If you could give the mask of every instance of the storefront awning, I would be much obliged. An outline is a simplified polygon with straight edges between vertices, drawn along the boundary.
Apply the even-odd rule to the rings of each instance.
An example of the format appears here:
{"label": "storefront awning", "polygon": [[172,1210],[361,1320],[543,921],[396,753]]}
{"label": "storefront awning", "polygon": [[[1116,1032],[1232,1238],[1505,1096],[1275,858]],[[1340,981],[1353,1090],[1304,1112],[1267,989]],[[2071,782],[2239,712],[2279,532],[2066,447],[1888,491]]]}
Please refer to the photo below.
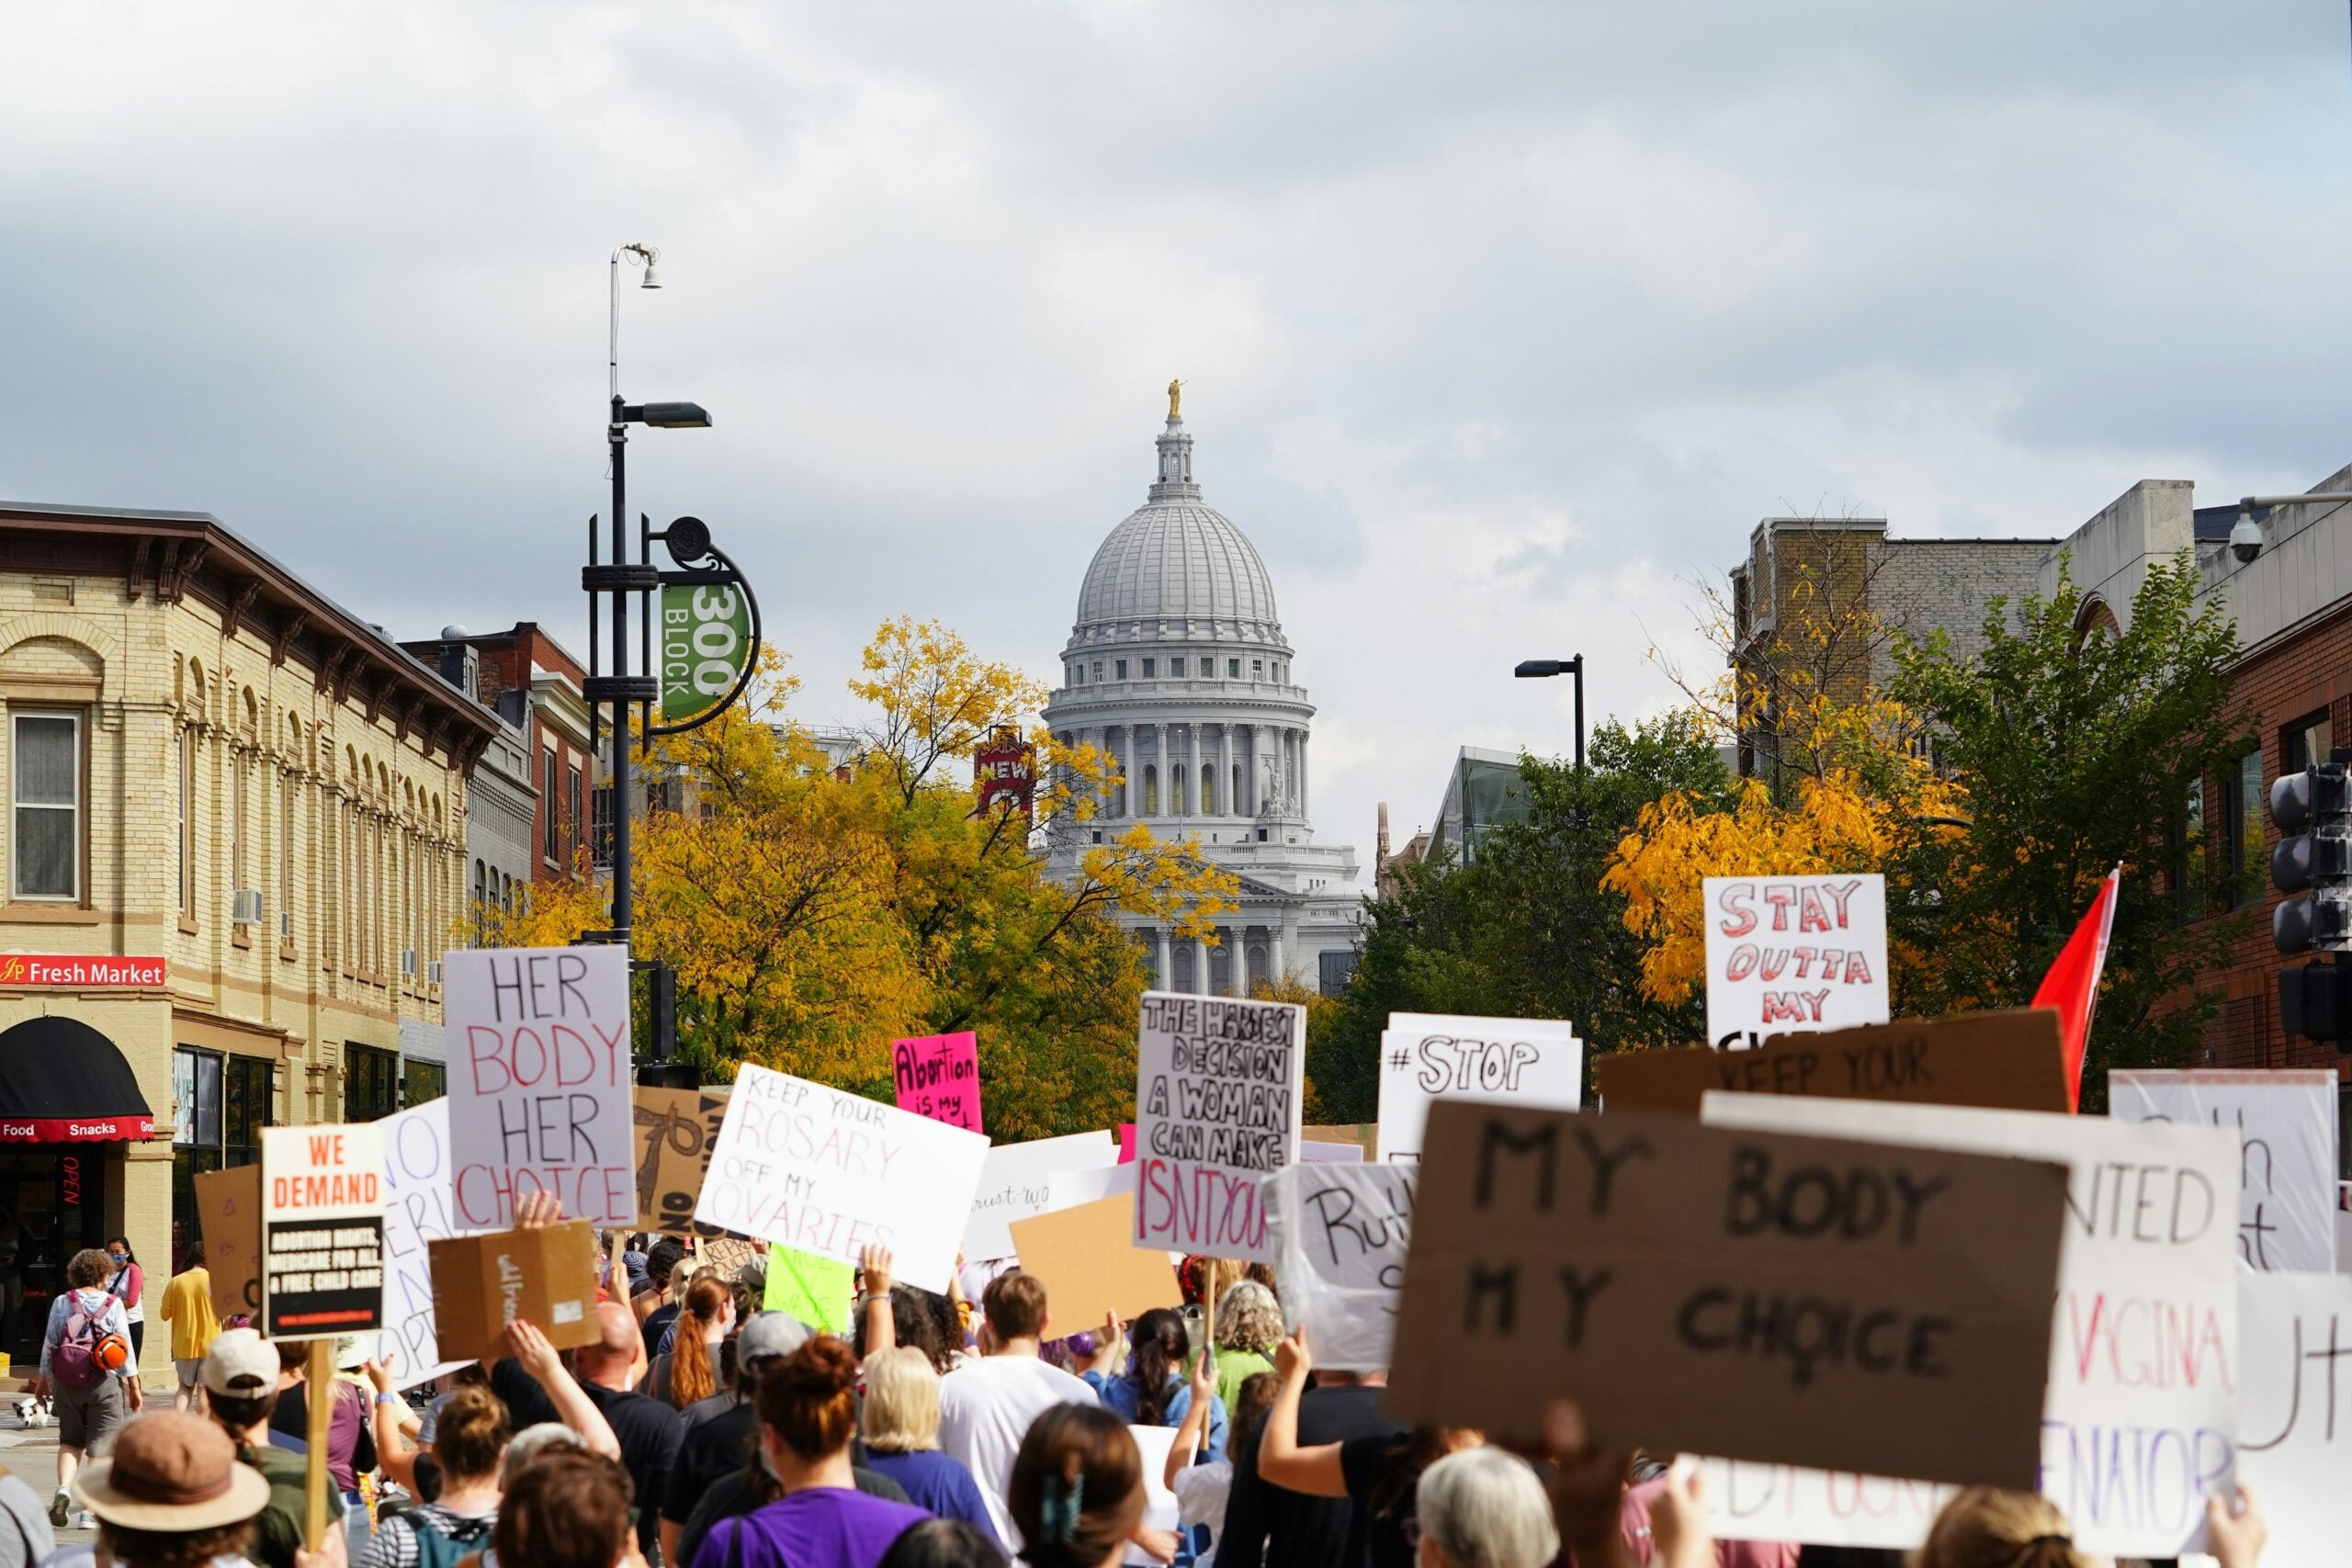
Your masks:
{"label": "storefront awning", "polygon": [[154,1118],[123,1055],[106,1035],[70,1017],[49,1016],[28,1020],[0,1032],[0,1145],[142,1140],[154,1136]]}

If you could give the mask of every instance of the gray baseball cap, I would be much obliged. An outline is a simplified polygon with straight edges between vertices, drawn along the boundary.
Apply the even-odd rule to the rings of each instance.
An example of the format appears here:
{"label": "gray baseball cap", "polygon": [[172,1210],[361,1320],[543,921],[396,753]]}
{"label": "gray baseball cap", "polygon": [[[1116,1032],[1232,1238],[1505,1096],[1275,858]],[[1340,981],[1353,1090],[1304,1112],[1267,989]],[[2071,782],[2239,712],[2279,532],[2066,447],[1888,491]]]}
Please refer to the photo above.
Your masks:
{"label": "gray baseball cap", "polygon": [[738,1365],[746,1368],[762,1359],[791,1355],[813,1337],[813,1330],[796,1318],[781,1311],[762,1311],[751,1316],[737,1333]]}

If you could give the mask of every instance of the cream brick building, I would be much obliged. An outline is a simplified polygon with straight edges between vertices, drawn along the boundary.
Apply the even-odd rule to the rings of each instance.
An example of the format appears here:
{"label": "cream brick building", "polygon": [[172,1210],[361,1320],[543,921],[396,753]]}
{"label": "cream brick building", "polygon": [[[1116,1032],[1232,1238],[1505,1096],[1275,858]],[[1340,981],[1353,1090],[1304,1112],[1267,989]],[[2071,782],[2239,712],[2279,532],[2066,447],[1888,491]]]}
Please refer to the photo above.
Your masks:
{"label": "cream brick building", "polygon": [[[22,1363],[72,1249],[127,1234],[158,1294],[188,1211],[188,1175],[255,1158],[259,1126],[367,1118],[397,1106],[404,1075],[413,1099],[440,1092],[438,1066],[401,1058],[402,1042],[438,1037],[440,956],[463,917],[467,779],[496,721],[370,626],[204,514],[0,505],[0,769],[10,804],[0,852],[0,1347]],[[84,975],[26,955],[164,961]],[[139,1138],[135,1104],[91,1102],[137,1097],[154,1121],[152,1138]],[[168,1348],[151,1338],[145,1368],[167,1372]]]}

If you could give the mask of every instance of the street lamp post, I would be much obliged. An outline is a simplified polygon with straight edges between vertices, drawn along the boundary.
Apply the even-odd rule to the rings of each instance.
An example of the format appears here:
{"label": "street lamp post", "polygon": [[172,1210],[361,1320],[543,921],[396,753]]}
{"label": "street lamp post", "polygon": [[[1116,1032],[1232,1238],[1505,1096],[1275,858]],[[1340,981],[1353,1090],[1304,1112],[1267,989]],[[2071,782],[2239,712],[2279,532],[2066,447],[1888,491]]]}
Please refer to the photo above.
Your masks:
{"label": "street lamp post", "polygon": [[1540,678],[1555,676],[1566,673],[1574,676],[1574,707],[1575,728],[1574,760],[1576,767],[1581,772],[1585,765],[1584,660],[1581,655],[1564,660],[1532,660],[1521,661],[1514,669],[1515,678]]}
{"label": "street lamp post", "polygon": [[[659,289],[658,250],[639,242],[616,248],[610,263],[608,362],[609,416],[607,433],[612,491],[611,558],[607,564],[593,560],[582,572],[583,588],[591,593],[612,594],[613,673],[590,675],[585,694],[592,707],[609,702],[612,712],[611,745],[613,924],[606,939],[628,948],[632,928],[630,757],[629,706],[650,705],[659,686],[651,671],[633,676],[629,671],[628,597],[631,592],[647,593],[661,586],[661,574],[650,562],[629,562],[627,538],[625,462],[628,423],[643,423],[655,428],[707,428],[712,422],[701,406],[688,402],[624,404],[619,389],[617,361],[619,271],[624,256],[645,269],[640,288]],[[592,666],[594,661],[594,629],[592,611]]]}

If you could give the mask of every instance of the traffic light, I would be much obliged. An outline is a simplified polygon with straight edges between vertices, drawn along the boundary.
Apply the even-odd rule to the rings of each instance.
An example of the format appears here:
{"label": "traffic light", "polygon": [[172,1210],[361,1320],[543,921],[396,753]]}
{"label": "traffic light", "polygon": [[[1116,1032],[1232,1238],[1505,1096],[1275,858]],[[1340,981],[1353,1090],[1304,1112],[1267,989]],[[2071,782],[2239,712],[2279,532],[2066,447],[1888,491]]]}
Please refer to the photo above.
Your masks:
{"label": "traffic light", "polygon": [[2278,779],[2269,793],[2270,812],[2284,837],[2271,853],[2271,878],[2286,897],[2274,911],[2274,943],[2282,953],[2313,953],[2340,955],[2278,973],[2280,1020],[2286,1032],[2344,1045],[2352,1042],[2352,967],[2342,955],[2352,952],[2352,784],[2344,750],[2328,761]]}

